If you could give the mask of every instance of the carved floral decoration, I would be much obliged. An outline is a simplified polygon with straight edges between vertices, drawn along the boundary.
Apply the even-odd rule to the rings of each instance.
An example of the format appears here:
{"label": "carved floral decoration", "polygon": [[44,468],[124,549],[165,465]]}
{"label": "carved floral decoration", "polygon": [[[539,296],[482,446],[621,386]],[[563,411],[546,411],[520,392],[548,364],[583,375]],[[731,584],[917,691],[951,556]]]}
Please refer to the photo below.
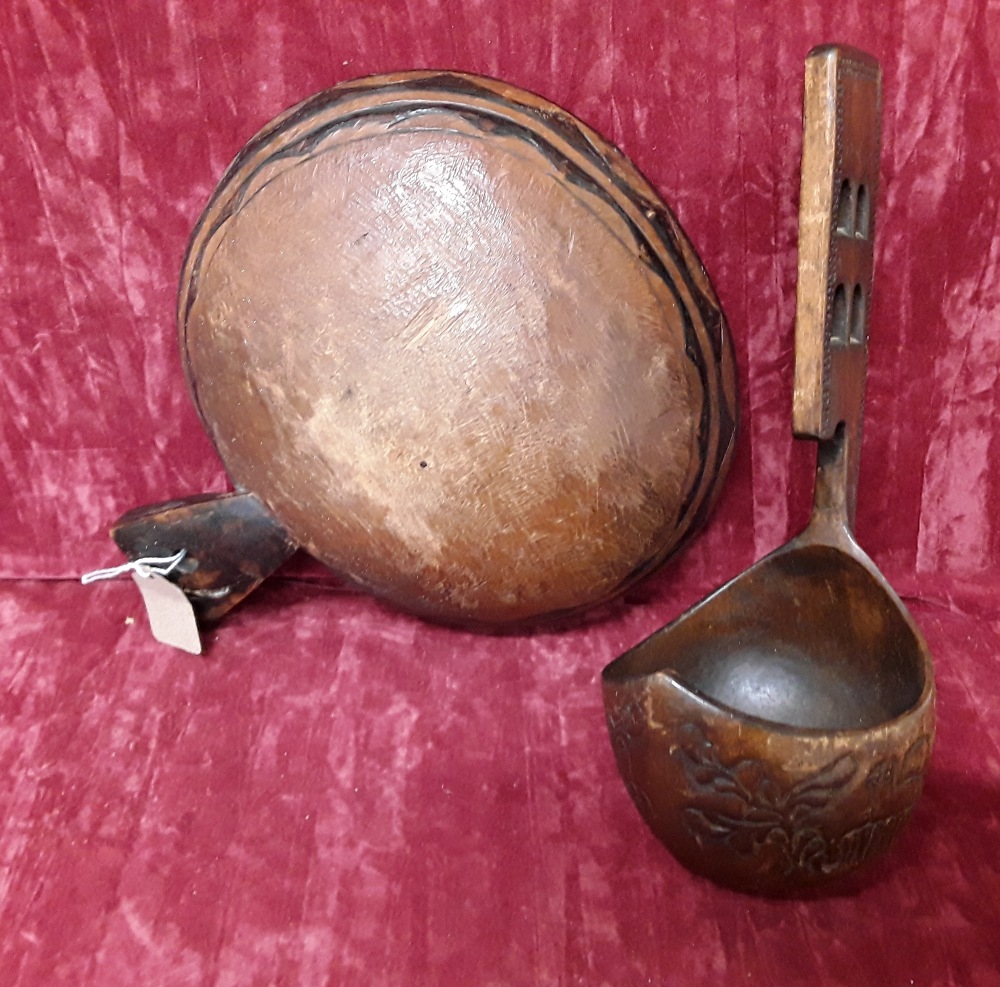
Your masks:
{"label": "carved floral decoration", "polygon": [[[874,813],[861,824],[842,833],[829,835],[820,824],[834,802],[846,796],[861,767],[854,753],[844,753],[788,788],[765,761],[749,758],[727,764],[721,760],[716,749],[700,728],[689,723],[681,731],[685,741],[672,752],[681,764],[692,796],[684,810],[686,829],[697,841],[721,843],[742,856],[775,855],[783,875],[798,872],[817,876],[846,871],[886,849],[906,821],[919,794],[924,766],[930,750],[930,738],[922,734],[902,756],[883,758],[870,768],[864,780]],[[881,816],[875,814],[888,796],[903,788],[913,788],[901,811]]]}

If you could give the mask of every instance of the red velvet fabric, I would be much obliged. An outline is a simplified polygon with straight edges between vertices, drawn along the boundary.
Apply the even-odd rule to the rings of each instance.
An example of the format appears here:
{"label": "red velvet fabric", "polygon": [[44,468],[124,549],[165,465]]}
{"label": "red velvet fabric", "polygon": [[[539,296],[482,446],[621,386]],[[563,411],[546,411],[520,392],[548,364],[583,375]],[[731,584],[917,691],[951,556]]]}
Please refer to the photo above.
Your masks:
{"label": "red velvet fabric", "polygon": [[[1000,426],[1000,155],[1000,14],[980,0],[823,4],[449,0],[120,4],[23,0],[0,9],[0,102],[6,114],[0,241],[0,984],[124,984],[929,984],[962,987],[1000,984]],[[149,640],[131,583],[79,587],[76,573],[118,560],[105,528],[126,507],[225,486],[225,476],[184,391],[172,321],[176,279],[188,232],[227,162],[261,125],[292,102],[340,80],[377,71],[434,66],[494,74],[559,102],[620,145],[673,205],[708,267],[732,326],[741,376],[744,427],[729,483],[708,530],[676,561],[598,619],[565,632],[492,639],[429,626],[296,568],[263,588],[213,634],[203,660],[169,651]],[[802,61],[810,46],[833,40],[857,44],[883,60],[886,121],[858,537],[910,604],[938,661],[940,732],[924,799],[900,846],[868,878],[835,898],[787,903],[736,896],[686,874],[644,828],[616,774],[604,728],[597,680],[603,664],[796,531],[808,515],[813,452],[789,435]]]}

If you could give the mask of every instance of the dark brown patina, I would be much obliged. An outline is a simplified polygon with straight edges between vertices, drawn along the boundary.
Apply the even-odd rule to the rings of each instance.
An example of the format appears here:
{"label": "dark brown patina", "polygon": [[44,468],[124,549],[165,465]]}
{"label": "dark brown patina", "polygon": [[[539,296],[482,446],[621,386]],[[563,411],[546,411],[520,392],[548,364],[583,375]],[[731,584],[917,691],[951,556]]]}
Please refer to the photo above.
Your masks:
{"label": "dark brown patina", "polygon": [[814,512],[807,530],[609,666],[604,671],[604,698],[611,737],[621,775],[645,820],[681,862],[692,870],[740,890],[768,894],[798,894],[850,873],[888,848],[907,820],[919,796],[934,734],[934,673],[927,646],[905,607],[853,538],[872,279],[874,216],[880,142],[881,74],[874,59],[851,49],[821,48],[807,59],[801,205],[794,422],[796,435],[819,439]]}

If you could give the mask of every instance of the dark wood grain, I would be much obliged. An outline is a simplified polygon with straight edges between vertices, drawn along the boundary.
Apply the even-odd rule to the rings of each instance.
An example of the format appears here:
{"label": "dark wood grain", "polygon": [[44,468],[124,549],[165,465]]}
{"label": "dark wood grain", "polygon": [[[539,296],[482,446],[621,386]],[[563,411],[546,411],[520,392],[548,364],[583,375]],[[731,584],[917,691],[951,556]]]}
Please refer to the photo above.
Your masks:
{"label": "dark wood grain", "polygon": [[184,549],[186,555],[171,575],[192,602],[198,617],[203,621],[217,620],[241,601],[296,550],[296,545],[256,496],[245,491],[225,494],[196,496],[135,509],[119,518],[112,531],[112,538],[129,559],[170,556]]}

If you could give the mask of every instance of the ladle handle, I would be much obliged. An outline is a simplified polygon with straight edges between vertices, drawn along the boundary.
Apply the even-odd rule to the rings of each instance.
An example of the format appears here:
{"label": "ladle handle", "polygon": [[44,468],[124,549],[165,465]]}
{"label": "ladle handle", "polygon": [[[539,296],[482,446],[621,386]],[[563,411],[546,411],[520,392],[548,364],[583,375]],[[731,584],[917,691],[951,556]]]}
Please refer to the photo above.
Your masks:
{"label": "ladle handle", "polygon": [[850,47],[825,46],[812,50],[806,60],[800,211],[793,426],[796,436],[820,439],[813,521],[828,520],[854,528],[867,357],[867,341],[873,277],[873,248],[881,137],[881,69],[873,57]]}

